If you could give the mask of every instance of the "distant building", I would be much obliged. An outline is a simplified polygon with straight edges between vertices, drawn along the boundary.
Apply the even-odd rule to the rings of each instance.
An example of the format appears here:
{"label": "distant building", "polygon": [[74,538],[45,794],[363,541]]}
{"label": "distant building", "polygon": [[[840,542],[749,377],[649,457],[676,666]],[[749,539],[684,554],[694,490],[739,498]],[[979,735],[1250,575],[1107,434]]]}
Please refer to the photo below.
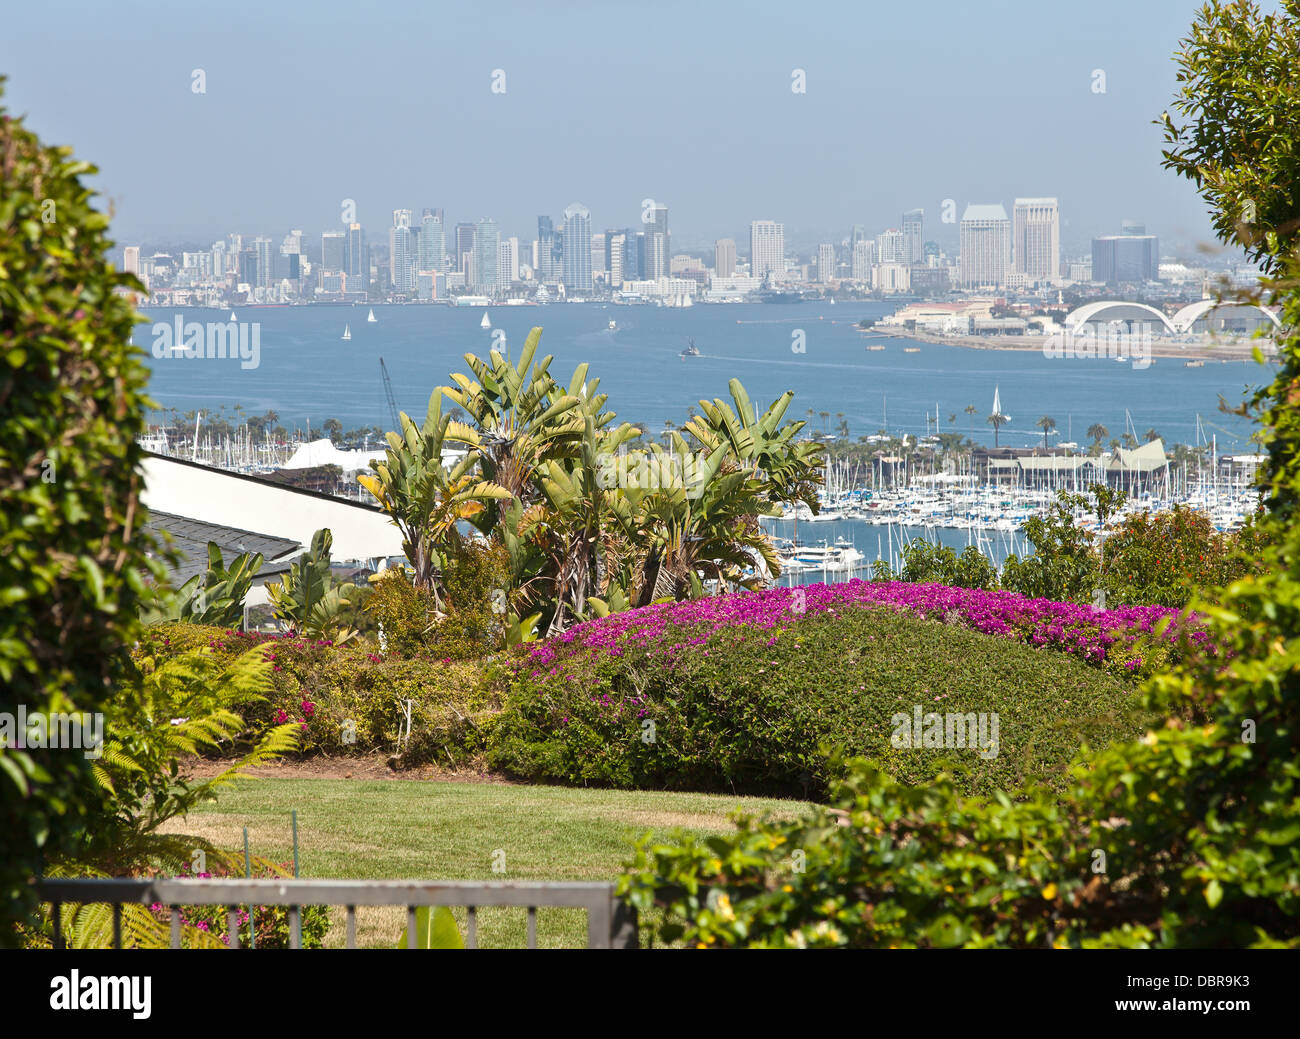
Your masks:
{"label": "distant building", "polygon": [[922,262],[924,258],[923,223],[923,209],[914,209],[904,213],[902,219],[902,232],[904,239],[904,252],[903,261],[910,264],[917,264]]}
{"label": "distant building", "polygon": [[967,206],[959,226],[961,285],[963,289],[1001,288],[1006,285],[1011,266],[1011,224],[1001,204],[972,204]]}
{"label": "distant building", "polygon": [[644,241],[645,259],[641,274],[645,279],[652,280],[668,276],[670,272],[670,243],[668,227],[668,207],[655,203],[648,211],[649,218],[645,223],[645,237]]}
{"label": "distant building", "polygon": [[1014,203],[1013,271],[1024,276],[1029,284],[1059,281],[1060,254],[1059,206],[1057,198],[1017,198]]}
{"label": "distant building", "polygon": [[273,269],[272,264],[272,240],[266,236],[259,236],[253,239],[253,248],[256,255],[256,272],[254,284],[259,287],[268,287],[272,282]]}
{"label": "distant building", "polygon": [[911,292],[911,266],[903,263],[877,263],[873,269],[873,288],[885,294],[894,294]]}
{"label": "distant building", "polygon": [[868,238],[861,237],[851,246],[851,265],[850,276],[853,281],[868,284],[872,281],[871,270],[875,262],[875,242]]}
{"label": "distant building", "polygon": [[345,269],[345,253],[347,236],[342,232],[324,232],[321,237],[322,255],[322,271],[329,273],[342,273]]}
{"label": "distant building", "polygon": [[412,234],[412,221],[413,215],[411,209],[398,209],[393,211],[393,223],[389,236],[389,267],[391,283],[395,293],[406,295],[414,295],[416,287],[416,275],[418,268],[418,261],[415,238]]}
{"label": "distant building", "polygon": [[835,276],[835,246],[831,243],[823,243],[818,246],[817,261],[817,280],[824,284],[830,282]]}
{"label": "distant building", "polygon": [[538,216],[538,228],[537,253],[535,265],[537,280],[544,284],[556,284],[562,279],[561,261],[562,257],[561,239],[554,226],[550,216]]}
{"label": "distant building", "polygon": [[760,221],[751,222],[751,239],[750,243],[751,265],[751,275],[762,283],[771,273],[783,274],[785,268],[784,257],[785,249],[783,224],[771,221]]}
{"label": "distant building", "polygon": [[475,289],[489,295],[497,291],[499,282],[500,240],[498,227],[495,221],[489,218],[484,218],[475,223],[472,241],[473,264],[470,285]]}
{"label": "distant building", "polygon": [[466,259],[473,249],[475,229],[474,223],[463,222],[456,225],[455,230],[455,241],[454,270],[466,274]]}
{"label": "distant building", "polygon": [[908,263],[907,256],[906,239],[902,231],[892,228],[879,234],[876,239],[876,254],[878,263]]}
{"label": "distant building", "polygon": [[[1092,240],[1092,280],[1112,285],[1129,282],[1140,283],[1159,280],[1159,249],[1157,236],[1141,233],[1129,233],[1116,235],[1103,235]],[[1140,225],[1128,224],[1137,231],[1145,231]]]}
{"label": "distant building", "polygon": [[736,242],[728,237],[715,241],[714,260],[714,275],[718,278],[728,278],[735,274],[736,268]]}
{"label": "distant building", "polygon": [[593,288],[593,281],[591,257],[591,222],[589,209],[576,201],[566,208],[563,236],[563,279],[567,293],[589,294]]}
{"label": "distant building", "polygon": [[344,269],[350,281],[354,280],[358,283],[364,282],[365,288],[369,289],[370,265],[369,250],[364,230],[359,223],[351,223],[345,240]]}
{"label": "distant building", "polygon": [[445,270],[445,233],[441,213],[436,213],[425,209],[421,222],[419,270],[429,272],[439,272]]}

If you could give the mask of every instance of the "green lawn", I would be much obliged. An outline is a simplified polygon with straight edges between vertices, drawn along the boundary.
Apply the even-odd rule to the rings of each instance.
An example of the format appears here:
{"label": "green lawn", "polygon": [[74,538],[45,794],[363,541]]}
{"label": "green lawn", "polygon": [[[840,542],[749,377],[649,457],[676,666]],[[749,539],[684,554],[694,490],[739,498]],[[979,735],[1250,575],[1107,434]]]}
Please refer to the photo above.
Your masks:
{"label": "green lawn", "polygon": [[[298,812],[300,870],[303,877],[343,879],[502,880],[613,880],[630,854],[633,838],[648,830],[662,833],[676,826],[702,833],[728,832],[733,808],[792,815],[804,807],[797,801],[682,793],[618,791],[480,783],[314,779],[262,779],[245,783],[169,827],[170,831],[202,835],[223,849],[242,849],[242,830],[247,825],[252,854],[280,862],[292,862],[291,809]],[[585,913],[567,910],[538,910],[539,947],[584,946]],[[482,946],[524,946],[525,910],[479,910],[479,939]],[[358,908],[358,945],[393,946],[406,920],[403,908]],[[343,945],[342,909],[338,909],[326,945]],[[493,856],[503,851],[505,873],[493,873]]]}

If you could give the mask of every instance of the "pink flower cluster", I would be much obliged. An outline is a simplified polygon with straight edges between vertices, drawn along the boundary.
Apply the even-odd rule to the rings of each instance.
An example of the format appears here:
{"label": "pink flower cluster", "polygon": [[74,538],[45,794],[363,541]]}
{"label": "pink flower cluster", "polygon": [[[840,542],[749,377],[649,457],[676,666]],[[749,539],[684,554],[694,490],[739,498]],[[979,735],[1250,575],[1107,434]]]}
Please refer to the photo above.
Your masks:
{"label": "pink flower cluster", "polygon": [[[1181,618],[1178,610],[1156,606],[1101,609],[1081,604],[1029,598],[1014,593],[925,584],[855,580],[842,584],[779,588],[753,593],[739,593],[639,608],[584,623],[531,650],[520,667],[532,668],[534,677],[563,657],[584,649],[597,656],[621,656],[627,648],[640,647],[672,655],[704,643],[716,633],[742,626],[773,631],[766,644],[774,645],[782,631],[805,617],[870,606],[907,610],[921,617],[958,623],[975,630],[1073,654],[1095,665],[1112,661],[1132,673],[1141,667],[1141,659],[1133,654],[1139,640],[1153,636],[1157,625],[1168,617],[1171,622],[1160,637],[1173,646],[1184,629],[1194,647],[1214,651],[1208,635],[1199,628],[1195,617]],[[683,641],[667,642],[666,635]]]}

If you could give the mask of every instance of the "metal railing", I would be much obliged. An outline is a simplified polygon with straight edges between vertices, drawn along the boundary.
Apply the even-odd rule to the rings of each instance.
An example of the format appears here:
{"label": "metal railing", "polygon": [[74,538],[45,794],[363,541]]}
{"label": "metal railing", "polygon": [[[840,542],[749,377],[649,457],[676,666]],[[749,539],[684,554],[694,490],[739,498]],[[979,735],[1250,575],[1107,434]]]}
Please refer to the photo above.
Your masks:
{"label": "metal railing", "polygon": [[587,948],[638,948],[638,925],[635,911],[615,898],[613,884],[590,882],[504,882],[215,878],[193,879],[78,878],[41,880],[35,885],[40,899],[53,905],[53,947],[65,948],[60,908],[64,904],[110,904],[113,908],[113,948],[121,948],[121,905],[129,903],[170,907],[170,947],[181,948],[181,907],[187,905],[226,906],[231,948],[239,948],[238,905],[288,906],[289,948],[301,948],[301,906],[346,906],[346,947],[356,948],[356,907],[361,906],[406,906],[408,949],[417,946],[416,908],[421,907],[464,907],[467,914],[467,948],[478,948],[478,907],[527,908],[527,948],[536,948],[536,917],[538,908],[566,908],[587,910]]}

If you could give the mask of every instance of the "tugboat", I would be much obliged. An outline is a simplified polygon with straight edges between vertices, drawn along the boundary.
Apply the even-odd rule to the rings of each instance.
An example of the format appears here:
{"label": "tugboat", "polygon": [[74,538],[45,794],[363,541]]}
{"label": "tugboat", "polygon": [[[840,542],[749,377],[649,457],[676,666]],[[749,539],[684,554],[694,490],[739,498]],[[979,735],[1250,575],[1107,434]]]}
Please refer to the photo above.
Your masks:
{"label": "tugboat", "polygon": [[680,357],[683,361],[688,357],[700,356],[700,352],[694,343],[693,339],[688,339],[688,346],[681,351]]}

